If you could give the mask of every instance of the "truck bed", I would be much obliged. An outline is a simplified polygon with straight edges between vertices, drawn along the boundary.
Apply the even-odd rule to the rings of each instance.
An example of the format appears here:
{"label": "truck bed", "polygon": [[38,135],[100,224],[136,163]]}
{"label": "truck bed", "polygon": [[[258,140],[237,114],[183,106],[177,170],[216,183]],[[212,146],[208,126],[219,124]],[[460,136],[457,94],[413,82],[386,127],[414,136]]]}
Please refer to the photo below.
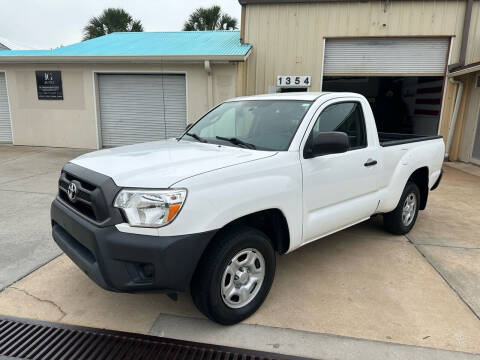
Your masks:
{"label": "truck bed", "polygon": [[424,141],[442,138],[442,136],[434,135],[418,135],[412,134],[390,133],[380,132],[378,133],[380,145],[383,147],[393,146],[415,142]]}

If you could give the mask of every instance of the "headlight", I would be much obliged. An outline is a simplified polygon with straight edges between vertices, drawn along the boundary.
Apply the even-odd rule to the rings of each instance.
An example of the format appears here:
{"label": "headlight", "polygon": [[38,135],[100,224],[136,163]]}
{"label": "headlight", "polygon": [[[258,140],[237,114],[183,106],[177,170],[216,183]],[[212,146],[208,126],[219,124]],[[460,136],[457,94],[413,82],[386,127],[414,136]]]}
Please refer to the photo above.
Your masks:
{"label": "headlight", "polygon": [[153,190],[123,189],[116,197],[114,203],[114,207],[121,209],[125,215],[130,226],[146,227],[161,227],[173,221],[180,211],[186,198],[187,193],[187,189],[157,190]]}

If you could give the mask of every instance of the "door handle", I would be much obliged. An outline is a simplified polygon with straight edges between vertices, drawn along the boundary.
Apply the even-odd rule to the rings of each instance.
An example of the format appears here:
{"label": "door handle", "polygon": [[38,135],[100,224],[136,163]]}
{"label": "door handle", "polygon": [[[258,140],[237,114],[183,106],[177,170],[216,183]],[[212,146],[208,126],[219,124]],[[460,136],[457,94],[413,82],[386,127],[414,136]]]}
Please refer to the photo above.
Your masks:
{"label": "door handle", "polygon": [[369,166],[373,166],[377,164],[377,161],[373,159],[368,159],[366,163],[364,163],[364,166],[369,167]]}

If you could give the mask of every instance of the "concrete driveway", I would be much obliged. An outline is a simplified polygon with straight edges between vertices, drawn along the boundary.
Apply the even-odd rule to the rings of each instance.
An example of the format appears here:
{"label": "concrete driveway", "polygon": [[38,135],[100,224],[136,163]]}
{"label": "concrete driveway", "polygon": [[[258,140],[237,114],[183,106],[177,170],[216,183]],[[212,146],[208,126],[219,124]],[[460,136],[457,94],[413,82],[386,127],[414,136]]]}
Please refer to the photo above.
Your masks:
{"label": "concrete driveway", "polygon": [[60,169],[68,160],[85,152],[80,150],[42,148],[4,145],[0,145],[0,245],[2,249],[0,253],[0,290],[31,272],[60,254],[61,252],[51,239],[49,217],[49,206],[57,191],[57,183]]}
{"label": "concrete driveway", "polygon": [[226,328],[207,321],[195,308],[188,294],[181,294],[177,303],[160,294],[120,294],[107,292],[97,287],[64,255],[55,257],[60,253],[50,236],[49,204],[55,192],[58,173],[64,162],[83,152],[77,150],[12,147],[0,147],[0,206],[1,210],[0,245],[8,251],[0,256],[2,269],[0,279],[6,288],[0,293],[0,313],[16,316],[143,333],[327,359],[477,359],[480,349],[480,177],[448,166],[440,188],[431,193],[427,210],[420,213],[416,226],[408,236],[394,236],[384,232],[378,217],[309,245],[291,254],[279,257],[275,282],[267,300],[258,312],[242,324]]}

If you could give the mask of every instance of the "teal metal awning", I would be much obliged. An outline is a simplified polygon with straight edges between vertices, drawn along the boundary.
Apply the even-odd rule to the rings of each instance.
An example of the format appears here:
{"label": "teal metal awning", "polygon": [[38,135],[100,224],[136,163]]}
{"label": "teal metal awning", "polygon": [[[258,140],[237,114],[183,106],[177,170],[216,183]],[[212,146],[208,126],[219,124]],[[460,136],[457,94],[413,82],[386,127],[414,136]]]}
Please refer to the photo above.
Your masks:
{"label": "teal metal awning", "polygon": [[8,62],[9,58],[15,59],[44,58],[49,59],[53,57],[73,59],[76,57],[80,58],[111,57],[128,59],[129,58],[150,58],[155,57],[160,58],[206,60],[222,59],[229,60],[246,60],[252,45],[240,43],[240,31],[182,31],[180,32],[120,32],[110,34],[93,39],[50,50],[10,50],[0,51],[0,62]]}

